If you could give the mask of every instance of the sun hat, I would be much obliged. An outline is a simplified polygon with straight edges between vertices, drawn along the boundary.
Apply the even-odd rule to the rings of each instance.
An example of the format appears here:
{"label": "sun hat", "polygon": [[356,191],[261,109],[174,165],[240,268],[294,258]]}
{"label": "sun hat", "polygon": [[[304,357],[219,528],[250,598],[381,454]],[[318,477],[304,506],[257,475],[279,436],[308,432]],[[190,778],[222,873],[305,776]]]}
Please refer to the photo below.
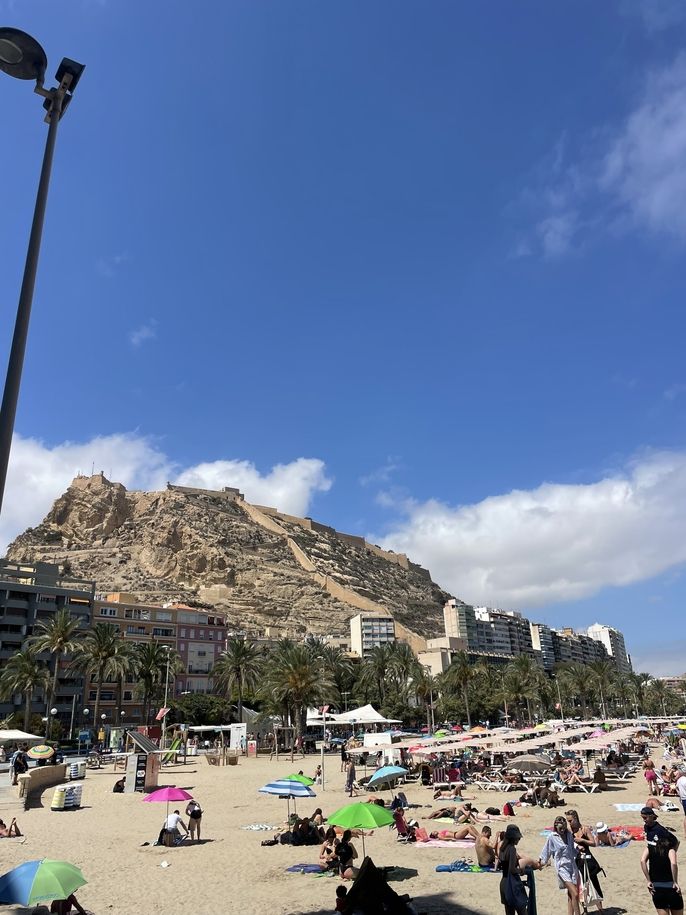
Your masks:
{"label": "sun hat", "polygon": [[597,832],[602,833],[607,832],[608,830],[608,826],[603,821],[599,821],[596,825],[595,828]]}

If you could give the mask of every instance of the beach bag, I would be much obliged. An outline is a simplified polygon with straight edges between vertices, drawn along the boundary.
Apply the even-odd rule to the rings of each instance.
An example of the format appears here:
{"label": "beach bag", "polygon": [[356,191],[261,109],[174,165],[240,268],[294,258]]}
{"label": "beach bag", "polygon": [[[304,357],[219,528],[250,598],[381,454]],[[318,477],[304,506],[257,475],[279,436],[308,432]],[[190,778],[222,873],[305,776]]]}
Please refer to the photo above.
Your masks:
{"label": "beach bag", "polygon": [[508,874],[505,890],[505,898],[507,905],[518,911],[528,905],[528,896],[524,885],[519,876],[512,874]]}
{"label": "beach bag", "polygon": [[507,802],[503,805],[502,814],[506,816],[514,816],[515,814],[513,806],[511,802]]}

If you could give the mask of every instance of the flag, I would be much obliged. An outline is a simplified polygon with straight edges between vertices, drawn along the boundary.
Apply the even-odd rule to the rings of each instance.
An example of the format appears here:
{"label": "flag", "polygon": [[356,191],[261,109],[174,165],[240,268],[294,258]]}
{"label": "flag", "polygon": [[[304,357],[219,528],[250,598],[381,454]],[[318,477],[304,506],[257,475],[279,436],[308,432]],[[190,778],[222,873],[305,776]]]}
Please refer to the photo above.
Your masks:
{"label": "flag", "polygon": [[326,714],[329,710],[330,706],[328,705],[324,705],[326,706],[322,706],[319,710],[322,715]]}
{"label": "flag", "polygon": [[163,720],[166,715],[170,710],[169,708],[164,708],[163,706],[158,712],[156,716],[155,720],[159,721]]}

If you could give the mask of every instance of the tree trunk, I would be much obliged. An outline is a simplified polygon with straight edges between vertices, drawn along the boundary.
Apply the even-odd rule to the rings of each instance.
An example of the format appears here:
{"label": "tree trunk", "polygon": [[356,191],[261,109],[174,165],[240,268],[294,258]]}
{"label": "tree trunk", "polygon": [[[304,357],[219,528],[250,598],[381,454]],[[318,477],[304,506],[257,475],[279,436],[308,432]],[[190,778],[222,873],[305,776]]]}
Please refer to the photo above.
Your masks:
{"label": "tree trunk", "polygon": [[242,723],[243,698],[242,693],[242,684],[239,678],[237,683],[238,701],[237,705],[238,717],[238,724]]}
{"label": "tree trunk", "polygon": [[97,685],[93,717],[93,724],[96,738],[98,731],[98,716],[100,703],[100,699],[102,683],[102,679],[99,673]]}
{"label": "tree trunk", "polygon": [[468,697],[468,691],[466,687],[463,687],[463,698],[465,703],[468,728],[471,729],[471,716]]}
{"label": "tree trunk", "polygon": [[57,691],[58,669],[59,655],[55,655],[54,660],[55,664],[50,701],[48,707],[48,715],[49,713],[49,709],[52,705],[55,700]]}
{"label": "tree trunk", "polygon": [[25,699],[24,720],[24,730],[27,734],[29,730],[30,712],[31,702],[32,698],[33,690],[27,690]]}
{"label": "tree trunk", "polygon": [[528,697],[527,696],[526,701],[527,713],[529,724],[530,726],[532,723],[532,719],[530,701]]}

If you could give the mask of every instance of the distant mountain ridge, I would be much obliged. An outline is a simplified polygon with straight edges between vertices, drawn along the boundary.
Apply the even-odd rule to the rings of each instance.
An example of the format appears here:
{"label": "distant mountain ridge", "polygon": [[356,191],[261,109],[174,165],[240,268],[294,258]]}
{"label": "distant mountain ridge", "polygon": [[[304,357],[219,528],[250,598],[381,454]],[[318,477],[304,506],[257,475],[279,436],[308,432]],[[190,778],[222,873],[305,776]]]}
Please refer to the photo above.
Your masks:
{"label": "distant mountain ridge", "polygon": [[58,563],[74,576],[94,579],[100,592],[120,591],[135,594],[139,601],[153,603],[175,599],[200,602],[226,613],[233,629],[251,632],[265,630],[282,634],[348,634],[348,620],[362,610],[393,615],[399,635],[421,648],[425,639],[443,635],[442,606],[450,596],[433,582],[429,573],[403,555],[387,552],[357,536],[342,533],[309,519],[287,515],[274,508],[247,503],[238,489],[204,490],[170,485],[161,492],[127,491],[124,486],[99,475],[76,477],[42,522],[15,538],[6,556],[13,561]]}

